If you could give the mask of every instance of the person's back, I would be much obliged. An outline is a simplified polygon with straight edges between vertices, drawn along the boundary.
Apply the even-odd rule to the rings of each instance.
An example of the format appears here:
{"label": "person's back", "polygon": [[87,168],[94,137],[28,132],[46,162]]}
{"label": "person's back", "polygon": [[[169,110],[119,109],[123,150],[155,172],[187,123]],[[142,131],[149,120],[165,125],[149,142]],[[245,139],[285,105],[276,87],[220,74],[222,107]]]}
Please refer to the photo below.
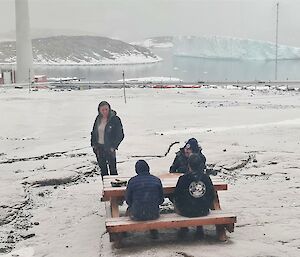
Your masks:
{"label": "person's back", "polygon": [[211,180],[208,175],[204,174],[203,170],[199,170],[201,160],[199,156],[193,153],[189,159],[190,172],[183,175],[179,178],[176,187],[174,195],[175,206],[176,210],[180,215],[190,217],[204,216],[208,214],[213,202],[214,196],[214,188]]}
{"label": "person's back", "polygon": [[126,201],[128,205],[130,217],[135,220],[148,220],[157,219],[159,216],[159,205],[163,203],[164,200],[162,184],[159,178],[154,176],[149,173],[149,166],[145,161],[141,160],[136,163],[135,168],[138,175],[130,179],[127,186],[126,193]]}

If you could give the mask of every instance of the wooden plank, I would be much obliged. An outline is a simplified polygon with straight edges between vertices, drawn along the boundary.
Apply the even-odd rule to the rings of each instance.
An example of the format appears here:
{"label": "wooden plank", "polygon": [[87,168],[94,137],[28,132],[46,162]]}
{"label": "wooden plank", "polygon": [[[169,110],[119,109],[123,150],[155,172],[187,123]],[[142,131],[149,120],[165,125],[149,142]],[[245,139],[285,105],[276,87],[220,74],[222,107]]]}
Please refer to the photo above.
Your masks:
{"label": "wooden plank", "polygon": [[[125,180],[127,181],[132,177],[128,176],[113,175],[109,176],[105,176],[103,179],[103,182],[106,183],[110,183],[111,181],[115,181],[117,179],[121,180]],[[176,183],[178,179],[182,174],[178,174],[174,175],[169,173],[170,174],[165,174],[158,176],[162,181],[176,181]],[[217,180],[223,181],[223,179],[218,176],[212,176],[210,177],[212,181],[219,181]]]}
{"label": "wooden plank", "polygon": [[220,202],[219,199],[217,191],[215,191],[215,195],[212,208],[214,210],[221,210]]}
{"label": "wooden plank", "polygon": [[[220,187],[219,191],[220,190],[225,190],[223,189],[221,188],[227,188],[225,189],[226,191],[228,187],[227,183],[220,181],[213,181],[213,185],[216,187]],[[126,186],[118,187],[114,187],[110,185],[112,184],[104,184],[103,190],[118,190],[126,188]],[[174,188],[175,190],[176,184],[177,183],[174,183],[162,182],[163,187]]]}
{"label": "wooden plank", "polygon": [[[110,182],[109,184],[104,184],[103,190],[115,190],[122,189],[126,188],[126,186],[116,187],[111,186]],[[220,188],[219,190],[223,188],[224,191],[225,186],[227,191],[228,186],[227,184],[221,181],[213,181],[213,185]],[[162,186],[166,188],[174,188],[175,190],[176,184],[177,183],[167,182],[162,182]]]}
{"label": "wooden plank", "polygon": [[[128,176],[122,176],[116,175],[112,175],[110,176],[104,177],[103,179],[104,183],[106,181],[113,181],[117,179],[122,180],[128,180],[132,177]],[[180,176],[157,176],[162,180],[178,180],[179,177],[183,175],[182,173]],[[211,176],[209,177],[213,180],[217,180],[218,179],[222,180],[222,178],[218,176]]]}
{"label": "wooden plank", "polygon": [[227,237],[224,225],[223,224],[221,225],[216,225],[216,231],[218,240],[219,240],[223,242],[227,241],[228,238]]}
{"label": "wooden plank", "polygon": [[108,218],[112,217],[111,208],[110,204],[108,201],[106,202],[105,203],[106,217],[110,217]]}
{"label": "wooden plank", "polygon": [[112,198],[110,199],[111,209],[111,216],[115,218],[115,217],[119,217],[119,212],[118,199],[116,198]]}
{"label": "wooden plank", "polygon": [[[115,197],[124,198],[126,189],[126,187],[109,187],[103,189],[103,194],[102,201],[107,201],[111,198],[109,197]],[[214,184],[214,187],[216,191],[218,191],[227,190],[228,188],[227,184]],[[164,195],[170,195],[170,194],[174,193],[175,187],[164,187],[163,189],[164,191]]]}
{"label": "wooden plank", "polygon": [[[227,211],[217,210],[211,210],[208,215],[204,216],[196,217],[186,217],[175,213],[161,214],[159,220],[163,221],[167,221],[175,219],[180,220],[184,220],[189,219],[187,220],[196,219],[206,219],[210,218],[227,217],[235,217],[233,213],[225,212]],[[116,223],[120,222],[133,223],[139,222],[131,220],[128,216],[121,216],[123,217],[113,218],[108,218],[107,217],[106,222]],[[155,222],[158,220],[157,218],[157,220],[141,221],[142,223]]]}
{"label": "wooden plank", "polygon": [[213,212],[207,216],[203,217],[189,218],[177,215],[178,214],[167,214],[161,215],[160,219],[148,221],[133,221],[129,219],[131,218],[125,217],[121,217],[113,219],[106,219],[106,225],[107,231],[111,233],[116,233],[128,231],[143,231],[153,229],[160,229],[175,228],[195,226],[206,225],[215,225],[232,224],[236,222],[236,216],[229,214],[225,214],[221,212],[219,213]]}

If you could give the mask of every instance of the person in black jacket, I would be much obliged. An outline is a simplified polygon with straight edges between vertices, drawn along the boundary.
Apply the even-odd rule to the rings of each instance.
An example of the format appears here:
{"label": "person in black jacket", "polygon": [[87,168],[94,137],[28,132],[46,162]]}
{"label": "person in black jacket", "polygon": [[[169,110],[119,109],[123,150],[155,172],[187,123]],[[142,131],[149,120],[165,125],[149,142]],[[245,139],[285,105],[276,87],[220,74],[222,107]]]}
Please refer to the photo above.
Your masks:
{"label": "person in black jacket", "polygon": [[102,177],[108,175],[108,171],[107,164],[108,164],[111,175],[117,175],[116,160],[116,151],[118,148],[124,137],[123,128],[120,118],[117,116],[115,111],[111,109],[110,103],[103,101],[98,105],[98,114],[95,120],[91,134],[91,145],[96,156],[98,164],[100,168]]}
{"label": "person in black jacket", "polygon": [[159,205],[164,202],[163,187],[160,179],[155,176],[150,174],[150,169],[148,164],[144,160],[140,160],[135,163],[135,168],[137,175],[129,180],[126,191],[125,198],[128,205],[128,209],[129,215],[133,220],[151,220],[159,218]]}
{"label": "person in black jacket", "polygon": [[[209,176],[205,174],[203,169],[200,168],[202,160],[198,154],[192,154],[188,160],[189,172],[179,177],[175,190],[174,195],[174,203],[176,212],[182,216],[191,217],[205,216],[208,215],[209,211],[212,206],[215,192],[214,187],[211,180]],[[197,234],[203,236],[203,230],[200,225],[197,229]],[[185,231],[184,228],[181,232]]]}
{"label": "person in black jacket", "polygon": [[184,173],[188,172],[188,159],[191,154],[197,154],[200,156],[201,160],[200,166],[201,165],[200,169],[205,169],[206,167],[206,157],[201,153],[202,149],[199,145],[197,140],[194,138],[190,138],[187,142],[185,146],[182,148],[180,148],[180,151],[176,153],[176,156],[170,168],[169,172],[172,173]]}

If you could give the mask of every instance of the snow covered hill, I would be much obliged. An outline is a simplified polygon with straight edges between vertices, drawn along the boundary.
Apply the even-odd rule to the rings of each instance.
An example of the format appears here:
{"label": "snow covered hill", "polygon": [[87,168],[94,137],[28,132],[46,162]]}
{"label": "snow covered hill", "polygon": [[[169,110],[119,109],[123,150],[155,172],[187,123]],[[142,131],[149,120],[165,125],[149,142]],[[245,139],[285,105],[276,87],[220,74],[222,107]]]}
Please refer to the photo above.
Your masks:
{"label": "snow covered hill", "polygon": [[[32,39],[33,49],[34,64],[55,65],[102,65],[125,64],[130,64],[151,63],[160,61],[161,58],[152,53],[150,50],[144,47],[132,45],[121,41],[104,37],[88,36],[57,36],[53,37]],[[16,63],[16,48],[14,40],[9,42],[0,42],[0,63]]]}
{"label": "snow covered hill", "polygon": [[[276,55],[275,52],[275,44],[270,42],[244,39],[221,37],[208,37],[183,36],[179,37],[175,37],[173,41],[174,45],[173,49],[174,55],[192,57],[209,58],[232,59],[261,60],[274,60]],[[284,60],[293,59],[300,59],[300,48],[283,45],[278,45],[278,59]]]}
{"label": "snow covered hill", "polygon": [[154,37],[148,38],[142,41],[134,42],[133,42],[130,44],[137,45],[149,48],[172,48],[173,46],[173,37],[169,36],[162,36],[158,37]]}

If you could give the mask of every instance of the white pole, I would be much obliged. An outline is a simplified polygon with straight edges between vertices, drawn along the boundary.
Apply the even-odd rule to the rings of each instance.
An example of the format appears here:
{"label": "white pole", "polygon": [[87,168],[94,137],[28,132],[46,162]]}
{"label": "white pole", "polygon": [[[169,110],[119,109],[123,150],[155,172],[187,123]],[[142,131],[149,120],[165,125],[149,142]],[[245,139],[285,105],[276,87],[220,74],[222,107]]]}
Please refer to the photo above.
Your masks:
{"label": "white pole", "polygon": [[125,73],[123,70],[122,74],[123,78],[123,87],[124,97],[125,105],[127,101],[126,100],[125,84]]}
{"label": "white pole", "polygon": [[34,76],[33,67],[32,44],[30,36],[30,26],[29,15],[28,0],[15,0],[15,4],[16,26],[16,44],[17,60],[16,83],[26,83],[28,80],[28,70],[32,71],[30,72],[31,80]]}
{"label": "white pole", "polygon": [[29,73],[28,76],[29,74],[28,78],[29,88],[29,94],[31,90],[31,73],[29,68]]}
{"label": "white pole", "polygon": [[278,31],[279,15],[279,3],[276,4],[277,9],[276,20],[276,50],[275,65],[275,80],[277,80],[278,63]]}

